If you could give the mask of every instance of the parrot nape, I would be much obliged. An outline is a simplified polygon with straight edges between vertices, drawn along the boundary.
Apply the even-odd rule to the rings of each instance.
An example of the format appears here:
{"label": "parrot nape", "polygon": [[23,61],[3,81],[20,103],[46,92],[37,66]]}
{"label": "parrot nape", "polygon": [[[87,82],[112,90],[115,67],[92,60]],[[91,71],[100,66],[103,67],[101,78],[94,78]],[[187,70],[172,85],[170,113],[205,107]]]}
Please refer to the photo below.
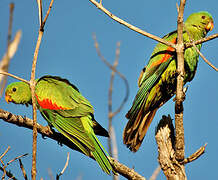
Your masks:
{"label": "parrot nape", "polygon": [[[123,142],[131,151],[136,152],[139,148],[150,125],[155,115],[156,111],[174,95],[176,90],[177,74],[176,67],[177,69],[177,55],[175,49],[161,43],[158,43],[155,48],[153,52],[147,65],[142,71],[138,80],[139,89],[136,96],[134,100],[131,108],[126,115],[128,122],[124,130],[123,135]],[[213,29],[213,18],[208,12],[202,11],[190,15],[185,22],[183,33],[183,39],[184,43],[190,42],[192,40],[196,41],[201,39],[205,37],[207,33]],[[185,69],[184,84],[191,81],[193,79],[196,72],[199,57],[198,53],[194,47],[185,49],[184,55],[184,67]],[[177,31],[175,31],[170,33],[163,37],[165,40],[173,43],[177,43]],[[202,45],[200,44],[196,47],[200,50]]]}
{"label": "parrot nape", "polygon": [[[35,96],[37,103],[37,107],[41,114],[51,127],[55,128],[62,134],[67,138],[73,142],[84,154],[88,156],[93,156],[100,166],[105,173],[110,174],[112,167],[108,158],[108,154],[107,153],[97,138],[95,134],[108,137],[108,132],[95,120],[93,115],[94,111],[92,106],[88,100],[82,96],[77,87],[72,84],[67,80],[56,76],[44,76],[37,80],[36,81],[35,92]],[[27,83],[23,82],[15,82],[8,85],[5,91],[5,98],[7,102],[12,102],[16,104],[26,104],[24,105],[32,104],[30,87]]]}

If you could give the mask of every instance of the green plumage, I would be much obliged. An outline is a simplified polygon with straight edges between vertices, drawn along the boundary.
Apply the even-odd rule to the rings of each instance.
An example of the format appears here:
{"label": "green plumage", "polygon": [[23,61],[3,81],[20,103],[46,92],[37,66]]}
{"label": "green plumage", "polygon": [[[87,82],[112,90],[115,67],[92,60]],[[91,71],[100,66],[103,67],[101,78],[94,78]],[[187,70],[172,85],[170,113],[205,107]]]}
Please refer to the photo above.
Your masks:
{"label": "green plumage", "polygon": [[[138,81],[139,89],[135,98],[133,104],[131,108],[126,115],[129,120],[124,130],[123,137],[123,141],[127,146],[130,150],[136,152],[139,148],[142,142],[150,124],[158,108],[166,102],[175,94],[176,86],[176,75],[177,77],[176,68],[177,64],[176,57],[176,53],[174,49],[163,44],[159,42],[156,46],[146,67],[142,71]],[[193,14],[189,16],[185,23],[185,27],[183,33],[183,37],[184,43],[189,42],[192,40],[198,40],[205,37],[208,31],[212,30],[213,26],[213,20],[211,15],[207,12],[198,12]],[[192,47],[185,50],[184,56],[185,70],[184,84],[192,80],[196,72],[198,61],[199,55],[195,49]],[[163,37],[164,39],[173,43],[176,43],[177,39],[177,30]],[[200,50],[202,45],[200,44],[196,46]]]}
{"label": "green plumage", "polygon": [[[110,174],[112,167],[107,156],[109,156],[97,138],[95,134],[104,136],[108,136],[107,131],[99,124],[95,120],[93,115],[94,111],[92,106],[87,99],[83,97],[77,88],[66,80],[59,77],[49,76],[44,76],[38,80],[36,84],[35,91],[37,103],[37,107],[50,126],[54,127],[56,129],[66,137],[72,141],[83,153],[88,156],[93,156],[105,173]],[[8,86],[5,93],[6,101],[11,102],[18,104],[31,104],[31,95],[29,85],[23,82],[16,82],[9,85]]]}

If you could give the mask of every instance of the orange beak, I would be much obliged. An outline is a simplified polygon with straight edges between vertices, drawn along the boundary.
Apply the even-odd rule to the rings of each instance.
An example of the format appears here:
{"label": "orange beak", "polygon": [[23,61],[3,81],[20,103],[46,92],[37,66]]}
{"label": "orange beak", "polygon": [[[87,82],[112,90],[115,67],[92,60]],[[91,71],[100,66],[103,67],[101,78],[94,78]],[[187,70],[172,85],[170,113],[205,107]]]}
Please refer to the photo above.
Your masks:
{"label": "orange beak", "polygon": [[13,102],[12,101],[11,96],[7,95],[5,95],[5,99],[7,103]]}
{"label": "orange beak", "polygon": [[208,31],[211,31],[212,30],[214,26],[213,21],[212,21],[208,23],[206,27],[207,32]]}

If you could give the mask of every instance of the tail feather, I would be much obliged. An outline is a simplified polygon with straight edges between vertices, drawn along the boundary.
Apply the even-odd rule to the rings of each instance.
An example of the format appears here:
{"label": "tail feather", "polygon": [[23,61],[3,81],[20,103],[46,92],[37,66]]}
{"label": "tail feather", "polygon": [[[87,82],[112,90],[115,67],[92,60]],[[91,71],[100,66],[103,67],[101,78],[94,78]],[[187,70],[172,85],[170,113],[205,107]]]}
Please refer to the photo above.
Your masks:
{"label": "tail feather", "polygon": [[108,155],[104,148],[99,141],[95,135],[92,135],[93,139],[94,139],[95,151],[92,152],[93,155],[95,159],[98,163],[99,165],[102,169],[102,170],[108,174],[113,170],[109,160],[107,156],[108,156]]}
{"label": "tail feather", "polygon": [[127,145],[127,146],[131,151],[136,152],[139,148],[141,145],[145,135],[152,121],[157,110],[157,108],[153,110],[144,115],[144,113],[140,112],[143,110],[140,110],[136,119],[129,119],[129,121],[126,126],[124,130],[123,137],[123,143]]}

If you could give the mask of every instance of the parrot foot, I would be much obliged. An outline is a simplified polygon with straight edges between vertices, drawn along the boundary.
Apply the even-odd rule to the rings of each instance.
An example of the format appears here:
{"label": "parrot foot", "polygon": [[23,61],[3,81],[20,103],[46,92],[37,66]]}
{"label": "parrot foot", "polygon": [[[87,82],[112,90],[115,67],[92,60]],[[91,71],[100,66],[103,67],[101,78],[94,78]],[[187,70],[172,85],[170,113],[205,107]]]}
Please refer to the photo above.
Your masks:
{"label": "parrot foot", "polygon": [[[46,127],[45,125],[45,130],[46,128],[45,133],[48,134],[54,134],[55,131],[53,130],[51,126],[47,125]],[[45,139],[46,139],[46,135],[42,134],[42,138]]]}
{"label": "parrot foot", "polygon": [[[182,100],[184,101],[186,97],[186,93],[189,87],[188,84],[187,86],[183,88],[183,95]],[[176,100],[176,96],[174,99],[173,97],[173,102],[177,101]]]}

